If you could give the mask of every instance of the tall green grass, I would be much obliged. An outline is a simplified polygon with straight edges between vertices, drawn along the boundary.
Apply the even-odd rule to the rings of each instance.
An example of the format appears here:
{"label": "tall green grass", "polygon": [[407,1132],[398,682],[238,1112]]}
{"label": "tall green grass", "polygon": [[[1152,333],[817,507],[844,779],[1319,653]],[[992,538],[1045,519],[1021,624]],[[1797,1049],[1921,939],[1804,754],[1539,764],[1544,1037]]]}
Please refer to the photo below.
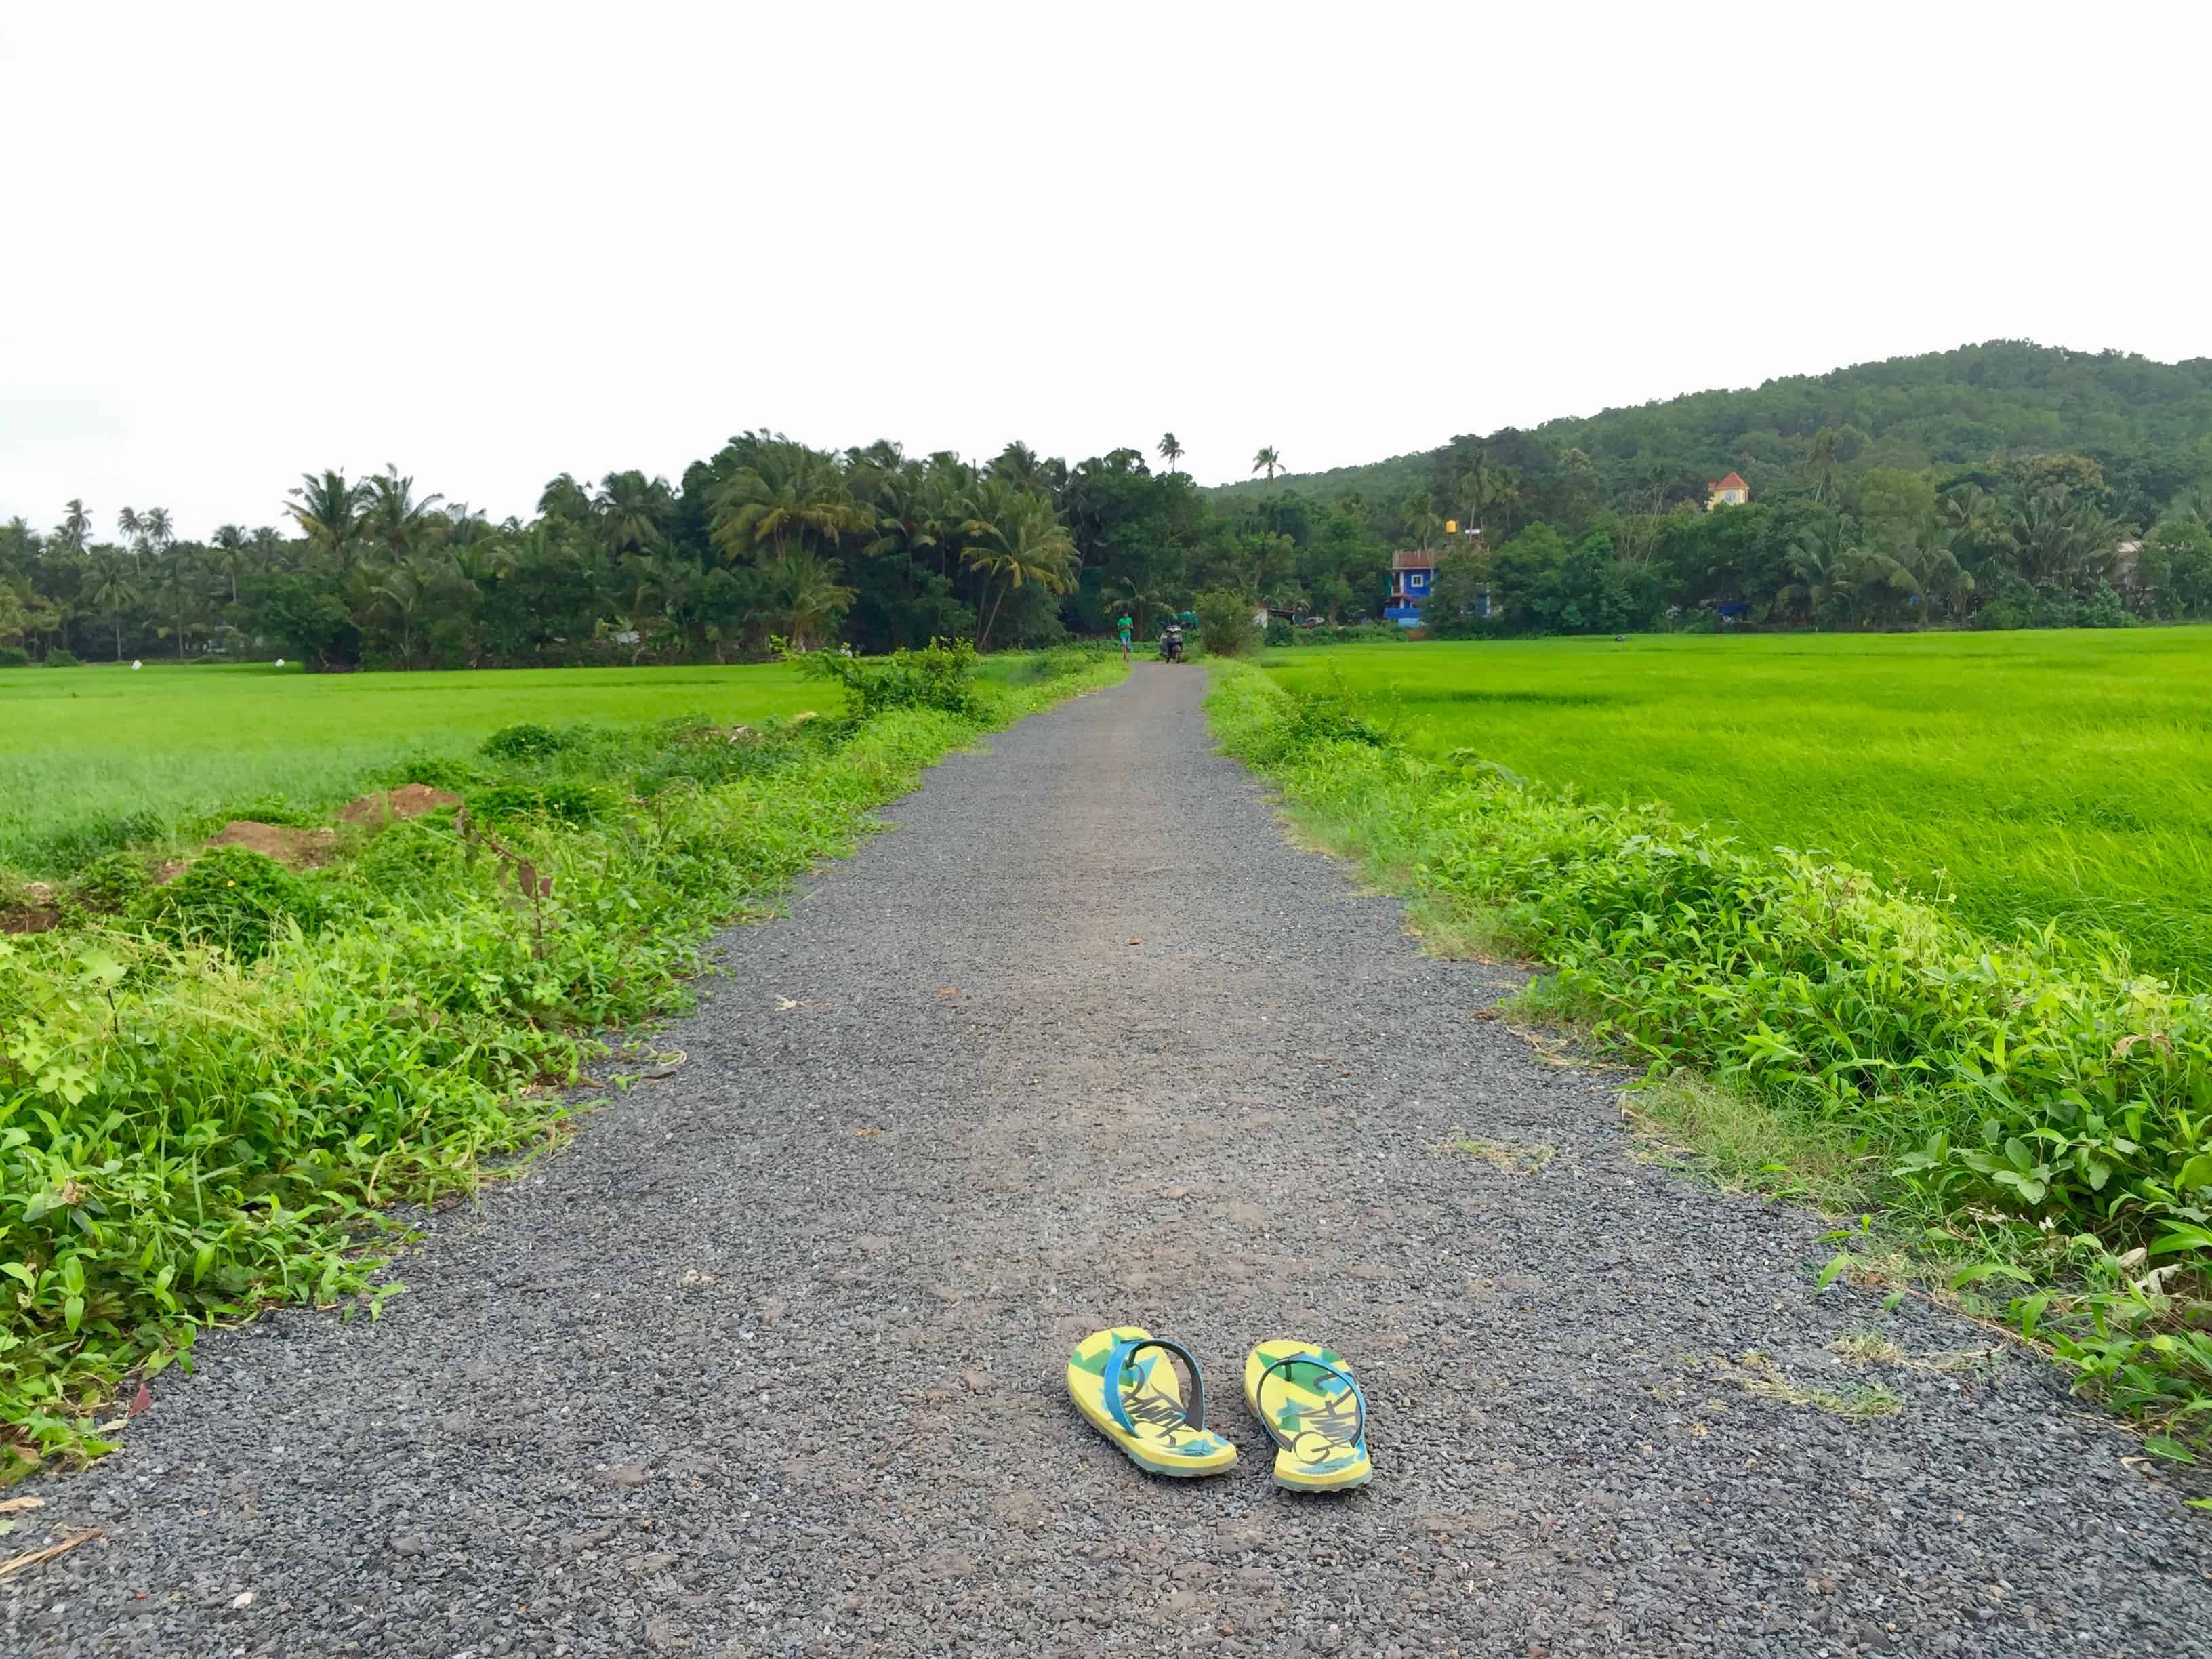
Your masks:
{"label": "tall green grass", "polygon": [[1270,653],[1268,669],[1293,690],[1339,686],[1418,752],[1438,759],[1462,750],[1527,777],[1577,788],[1593,801],[1664,801],[1684,823],[1705,823],[1748,846],[1823,850],[1955,906],[1974,925],[2001,938],[2055,921],[2075,937],[2102,931],[2125,943],[2138,965],[2192,987],[2212,987],[2212,629],[1783,637],[1640,636]]}
{"label": "tall green grass", "polygon": [[471,1184],[486,1157],[533,1147],[568,1113],[561,1094],[601,1038],[683,1006],[702,937],[732,915],[760,915],[793,876],[869,833],[875,807],[913,787],[922,769],[983,731],[1122,675],[1121,665],[1084,658],[1020,686],[987,684],[965,713],[902,707],[855,727],[840,718],[773,725],[748,741],[678,722],[641,732],[595,727],[513,729],[467,758],[425,762],[436,781],[467,790],[471,812],[354,831],[330,868],[296,875],[240,848],[210,854],[172,885],[133,890],[117,860],[63,898],[120,908],[105,918],[73,908],[63,930],[0,941],[0,1480],[52,1455],[97,1453],[118,1424],[99,1420],[118,1386],[189,1355],[196,1332],[280,1302],[375,1306],[372,1277],[388,1205]]}
{"label": "tall green grass", "polygon": [[520,722],[638,726],[694,712],[726,723],[832,707],[788,665],[744,666],[311,675],[263,665],[0,670],[0,866],[39,878],[65,875],[117,847],[201,836],[228,817],[321,811],[346,801],[365,776],[413,757],[465,754],[493,731]]}
{"label": "tall green grass", "polygon": [[1591,1022],[1598,1041],[1647,1063],[1656,1078],[1699,1067],[1871,1159],[1885,1196],[1952,1248],[1985,1251],[1953,1284],[2010,1291],[1997,1310],[2074,1365],[2088,1385],[2164,1431],[2157,1444],[2180,1457],[2212,1439],[2212,996],[2181,994],[2054,932],[2016,945],[1995,942],[1942,907],[1895,891],[1842,861],[1741,846],[1644,806],[1593,804],[1468,760],[1433,761],[1395,743],[1352,702],[1288,693],[1257,669],[1217,668],[1212,716],[1229,748],[1277,781],[1309,824],[1437,911],[1480,910],[1491,933],[1557,965],[1558,997]]}

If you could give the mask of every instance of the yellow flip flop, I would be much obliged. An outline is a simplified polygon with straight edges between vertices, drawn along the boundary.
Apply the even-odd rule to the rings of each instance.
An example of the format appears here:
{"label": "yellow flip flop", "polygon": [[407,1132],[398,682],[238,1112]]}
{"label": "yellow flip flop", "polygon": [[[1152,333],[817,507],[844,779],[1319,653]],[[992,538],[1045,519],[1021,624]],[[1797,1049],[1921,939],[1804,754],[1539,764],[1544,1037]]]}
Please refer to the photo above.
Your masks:
{"label": "yellow flip flop", "polygon": [[1367,1413],[1364,1395],[1346,1361],[1329,1349],[1293,1340],[1272,1340],[1255,1346],[1245,1362],[1244,1390],[1248,1404],[1277,1447],[1273,1477],[1278,1486],[1297,1491],[1339,1491],[1365,1485],[1374,1474],[1364,1438]]}
{"label": "yellow flip flop", "polygon": [[[1177,1478],[1204,1476],[1225,1471],[1237,1460],[1236,1446],[1204,1427],[1204,1385],[1196,1358],[1180,1345],[1130,1326],[1093,1333],[1077,1346],[1067,1363],[1069,1395],[1087,1419],[1136,1463],[1151,1472]],[[1181,1380],[1166,1355],[1178,1356],[1190,1371],[1192,1407],[1185,1413]],[[1142,1361],[1136,1357],[1146,1349],[1162,1352]]]}

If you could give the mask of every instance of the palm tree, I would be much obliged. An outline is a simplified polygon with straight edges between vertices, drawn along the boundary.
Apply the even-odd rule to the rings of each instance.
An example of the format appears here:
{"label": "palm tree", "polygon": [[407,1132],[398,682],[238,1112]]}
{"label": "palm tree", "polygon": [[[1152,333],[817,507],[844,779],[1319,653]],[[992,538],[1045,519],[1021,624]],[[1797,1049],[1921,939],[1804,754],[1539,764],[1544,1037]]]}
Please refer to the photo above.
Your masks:
{"label": "palm tree", "polygon": [[1465,521],[1487,533],[1492,529],[1492,519],[1500,509],[1521,500],[1517,470],[1510,467],[1492,465],[1480,457],[1455,480],[1454,489],[1458,500],[1464,504]]}
{"label": "palm tree", "polygon": [[1852,586],[1848,571],[1856,548],[1851,538],[1850,521],[1839,515],[1832,515],[1791,544],[1785,555],[1793,580],[1776,594],[1777,602],[1790,603],[1801,620],[1814,621],[1821,609],[1850,595]]}
{"label": "palm tree", "polygon": [[427,558],[418,556],[401,559],[374,589],[376,599],[398,618],[402,634],[401,666],[410,665],[412,654],[412,624],[415,615],[429,593],[431,578],[436,574]]}
{"label": "palm tree", "polygon": [[72,498],[68,503],[60,529],[61,538],[72,552],[82,555],[85,551],[93,525],[92,518],[81,499]]}
{"label": "palm tree", "polygon": [[972,505],[975,514],[962,525],[961,532],[969,542],[962,553],[963,563],[981,574],[989,607],[979,610],[977,649],[988,649],[990,632],[1008,592],[1035,580],[1050,592],[1066,594],[1073,586],[1079,551],[1048,501],[1040,496],[988,478],[978,484]]}
{"label": "palm tree", "polygon": [[1282,464],[1279,451],[1271,446],[1261,448],[1255,453],[1251,471],[1265,471],[1267,483],[1271,488],[1277,471],[1281,469]]}
{"label": "palm tree", "polygon": [[1832,429],[1824,426],[1816,431],[1808,447],[1806,463],[1808,471],[1816,480],[1814,501],[1821,502],[1832,487],[1837,462],[1837,436]]}
{"label": "palm tree", "polygon": [[274,570],[283,546],[283,541],[280,533],[273,526],[258,526],[251,534],[249,542],[259,568],[264,574]]}
{"label": "palm tree", "polygon": [[763,435],[752,442],[752,458],[715,488],[709,533],[730,560],[767,554],[781,563],[794,547],[804,548],[809,537],[833,541],[846,532],[874,529],[873,517],[857,504],[833,458],[781,436]]}
{"label": "palm tree", "polygon": [[1939,511],[1943,526],[1970,539],[1986,533],[1995,521],[1995,499],[1979,485],[1970,482],[1955,486],[1939,497]]}
{"label": "palm tree", "polygon": [[115,660],[121,660],[123,618],[142,601],[134,580],[135,567],[118,547],[103,544],[92,550],[81,598],[94,611],[108,617],[115,631]]}
{"label": "palm tree", "polygon": [[957,524],[960,516],[951,509],[944,475],[922,465],[908,464],[878,477],[872,507],[876,520],[874,538],[863,547],[863,556],[876,558],[896,553],[904,556],[909,574],[918,555],[933,554],[945,545],[951,526]]}
{"label": "palm tree", "polygon": [[2070,586],[2100,571],[2110,560],[2120,538],[2120,526],[2087,499],[2071,500],[2057,490],[2026,490],[2011,494],[2001,505],[1996,537],[2027,580],[2039,586]]}
{"label": "palm tree", "polygon": [[1139,640],[1147,636],[1146,614],[1154,608],[1173,611],[1176,608],[1176,590],[1162,586],[1150,577],[1133,575],[1121,582],[1101,585],[1098,599],[1107,606],[1127,607],[1133,611],[1136,635]]}
{"label": "palm tree", "polygon": [[1948,609],[1974,589],[1974,578],[1960,565],[1954,547],[1955,532],[1947,528],[1928,526],[1894,550],[1893,556],[1911,578],[1914,592],[1922,603],[1923,622],[1928,606],[1940,605]]}
{"label": "palm tree", "polygon": [[537,505],[538,514],[542,518],[558,518],[580,523],[589,519],[592,509],[589,491],[570,474],[565,471],[544,485]]}
{"label": "palm tree", "polygon": [[326,471],[319,476],[302,474],[303,483],[289,492],[295,500],[285,508],[313,546],[328,556],[342,574],[351,573],[356,546],[365,530],[362,510],[368,486],[349,483],[342,471]]}
{"label": "palm tree", "polygon": [[647,479],[641,472],[634,470],[606,474],[594,503],[606,549],[617,558],[641,556],[659,544],[665,524],[675,508],[673,493],[665,478]]}
{"label": "palm tree", "polygon": [[1040,459],[1036,451],[1025,443],[1018,440],[1009,442],[987,469],[988,476],[1018,489],[1040,489],[1043,483]]}
{"label": "palm tree", "polygon": [[812,549],[799,547],[779,562],[774,573],[776,613],[793,650],[809,650],[818,635],[825,637],[856,595],[856,591],[838,582],[839,568],[835,560],[822,558]]}
{"label": "palm tree", "polygon": [[1177,470],[1180,462],[1186,452],[1173,432],[1170,431],[1163,435],[1157,447],[1157,452],[1171,472]]}
{"label": "palm tree", "polygon": [[367,482],[364,520],[368,531],[383,546],[389,565],[396,568],[422,544],[428,533],[431,513],[443,497],[434,494],[418,501],[413,495],[411,477],[401,477],[395,465],[388,465],[386,472]]}
{"label": "palm tree", "polygon": [[127,505],[118,514],[118,532],[128,538],[133,557],[137,556],[142,546],[143,533],[143,521],[133,507]]}
{"label": "palm tree", "polygon": [[188,610],[200,596],[195,578],[198,574],[191,558],[181,550],[163,563],[157,579],[156,595],[172,618],[172,630],[177,641],[179,661],[185,657],[188,638]]}
{"label": "palm tree", "polygon": [[235,605],[239,598],[238,579],[240,572],[249,562],[249,550],[245,529],[237,524],[225,524],[215,532],[208,557],[210,567],[228,579],[232,603]]}

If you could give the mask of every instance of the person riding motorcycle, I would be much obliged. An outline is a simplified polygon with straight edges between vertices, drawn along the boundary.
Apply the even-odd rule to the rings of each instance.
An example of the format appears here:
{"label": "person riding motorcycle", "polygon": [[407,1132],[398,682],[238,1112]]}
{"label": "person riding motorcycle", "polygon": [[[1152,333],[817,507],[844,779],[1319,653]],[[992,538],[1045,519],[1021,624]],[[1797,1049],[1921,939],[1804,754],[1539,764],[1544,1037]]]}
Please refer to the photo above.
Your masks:
{"label": "person riding motorcycle", "polygon": [[1163,631],[1159,644],[1159,659],[1164,662],[1181,662],[1183,659],[1183,636],[1180,623],[1170,623]]}

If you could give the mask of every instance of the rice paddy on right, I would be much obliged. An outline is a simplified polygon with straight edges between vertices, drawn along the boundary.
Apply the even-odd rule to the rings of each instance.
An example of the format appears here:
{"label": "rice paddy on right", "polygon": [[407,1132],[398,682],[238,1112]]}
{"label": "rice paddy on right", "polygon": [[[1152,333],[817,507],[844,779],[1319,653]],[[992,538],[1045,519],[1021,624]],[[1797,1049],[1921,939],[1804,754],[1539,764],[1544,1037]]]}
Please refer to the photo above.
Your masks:
{"label": "rice paddy on right", "polygon": [[1301,647],[1267,652],[1265,665],[1293,690],[1342,692],[1421,752],[1438,757],[1460,751],[1597,800],[1659,799],[1682,822],[1710,823],[1749,843],[1823,850],[1942,902],[1995,937],[2054,924],[2081,945],[2124,945],[2135,968],[2195,990],[2212,989],[2212,628],[2121,630],[1736,636],[1686,635]]}

